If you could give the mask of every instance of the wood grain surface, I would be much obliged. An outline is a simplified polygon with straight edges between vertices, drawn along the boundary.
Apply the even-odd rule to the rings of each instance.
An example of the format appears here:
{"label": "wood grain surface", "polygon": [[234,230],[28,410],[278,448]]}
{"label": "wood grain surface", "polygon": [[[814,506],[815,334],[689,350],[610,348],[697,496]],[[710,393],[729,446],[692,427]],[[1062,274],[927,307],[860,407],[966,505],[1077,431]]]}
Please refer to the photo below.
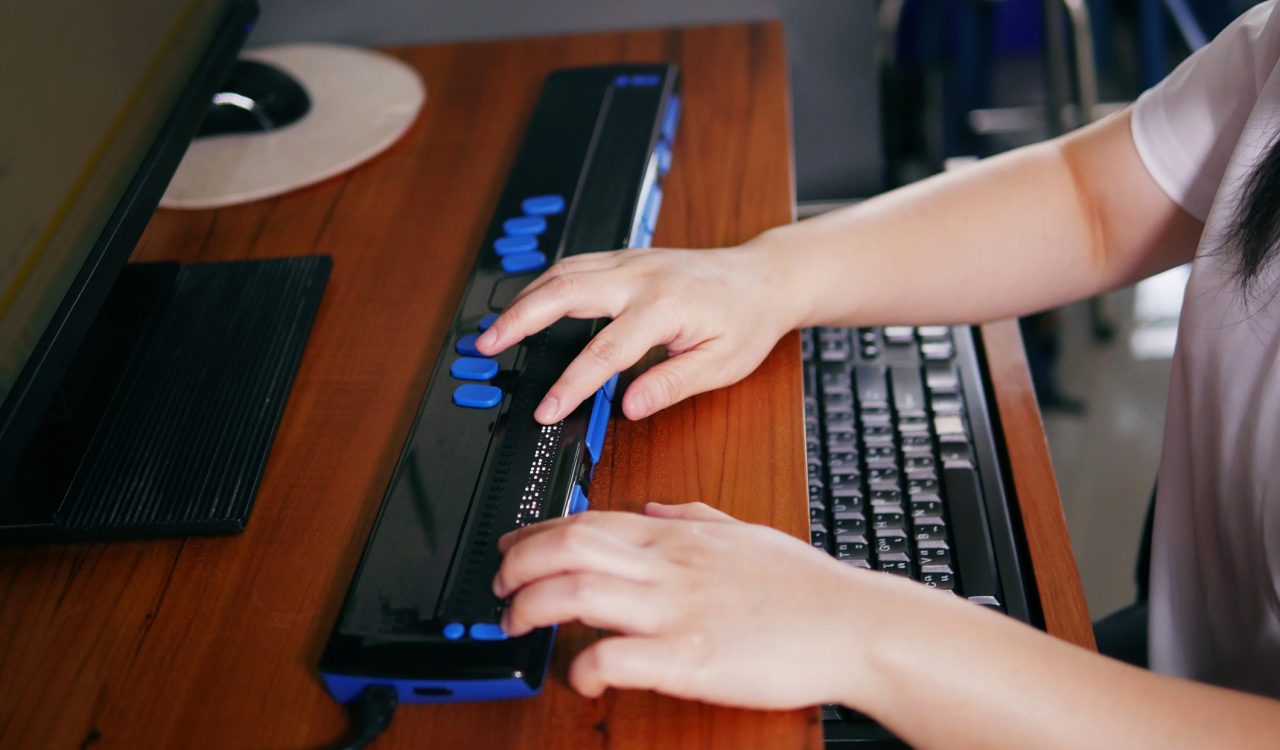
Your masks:
{"label": "wood grain surface", "polygon": [[[698,248],[735,243],[792,218],[793,197],[787,83],[780,25],[757,24],[392,49],[422,75],[429,92],[424,112],[405,138],[380,157],[340,177],[280,198],[217,211],[157,214],[134,259],[215,260],[329,253],[335,267],[246,532],[236,537],[0,549],[0,748],[305,748],[330,746],[348,731],[347,717],[322,689],[316,666],[545,75],[555,68],[626,61],[675,61],[683,67],[686,105],[655,243]],[[699,397],[638,424],[615,420],[591,497],[594,507],[638,509],[644,501],[704,499],[739,517],[808,536],[798,340],[789,335],[756,374],[733,388]],[[774,713],[729,710],[637,692],[611,692],[597,700],[583,700],[565,685],[566,664],[597,632],[570,626],[560,630],[546,691],[536,700],[471,705],[402,707],[379,748],[817,748],[822,740],[815,710]]]}
{"label": "wood grain surface", "polygon": [[1035,589],[1040,600],[1046,632],[1093,651],[1096,647],[1085,598],[1068,533],[1040,413],[1031,382],[1020,331],[1016,321],[1008,320],[981,326],[981,335],[995,397],[1023,527],[1033,568]]}

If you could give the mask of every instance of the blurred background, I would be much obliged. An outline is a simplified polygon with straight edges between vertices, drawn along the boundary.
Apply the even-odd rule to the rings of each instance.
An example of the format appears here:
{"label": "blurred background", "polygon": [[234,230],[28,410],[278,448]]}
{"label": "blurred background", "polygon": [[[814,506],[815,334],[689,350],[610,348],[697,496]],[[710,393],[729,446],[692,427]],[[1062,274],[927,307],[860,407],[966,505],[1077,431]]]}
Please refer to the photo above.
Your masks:
{"label": "blurred background", "polygon": [[[249,46],[295,41],[329,41],[368,46],[404,43],[555,34],[778,17],[785,22],[793,101],[797,194],[801,216],[816,214],[968,161],[1053,136],[1125,106],[1252,4],[1252,0],[647,0],[642,3],[618,0],[261,0],[262,14]],[[1134,600],[1134,567],[1158,460],[1170,362],[1186,270],[1176,269],[1132,288],[1023,320],[1023,329],[1067,517],[1092,616],[1097,619]]]}

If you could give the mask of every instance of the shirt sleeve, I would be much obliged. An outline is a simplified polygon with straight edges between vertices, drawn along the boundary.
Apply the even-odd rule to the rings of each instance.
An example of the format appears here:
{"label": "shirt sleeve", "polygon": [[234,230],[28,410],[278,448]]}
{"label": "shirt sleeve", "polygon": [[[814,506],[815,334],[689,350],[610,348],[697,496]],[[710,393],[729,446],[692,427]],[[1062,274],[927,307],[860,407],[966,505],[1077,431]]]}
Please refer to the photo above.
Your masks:
{"label": "shirt sleeve", "polygon": [[1143,94],[1135,104],[1131,122],[1133,140],[1143,163],[1162,190],[1193,216],[1205,221],[1242,130],[1264,85],[1280,60],[1280,13],[1273,13],[1276,0],[1269,0],[1247,11],[1212,41],[1181,64],[1166,79]]}

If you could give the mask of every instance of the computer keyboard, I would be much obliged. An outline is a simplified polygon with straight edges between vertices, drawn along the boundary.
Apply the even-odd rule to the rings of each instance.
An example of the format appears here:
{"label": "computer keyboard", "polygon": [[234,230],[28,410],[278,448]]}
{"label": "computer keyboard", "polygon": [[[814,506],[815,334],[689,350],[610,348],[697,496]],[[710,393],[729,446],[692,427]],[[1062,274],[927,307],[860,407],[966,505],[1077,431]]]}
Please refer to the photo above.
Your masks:
{"label": "computer keyboard", "polygon": [[[988,407],[974,332],[967,326],[891,326],[870,328],[813,328],[802,332],[811,544],[849,565],[912,579],[1030,622],[1011,510],[1005,493],[994,427]],[[890,735],[858,713],[837,705],[822,709],[828,745],[894,743]]]}
{"label": "computer keyboard", "polygon": [[501,560],[496,543],[500,535],[527,524],[586,510],[595,465],[601,458],[617,376],[561,422],[547,426],[535,423],[532,412],[544,394],[600,327],[601,321],[565,319],[496,357],[486,357],[475,349],[476,338],[527,283],[559,258],[580,253],[649,245],[657,220],[680,112],[677,69],[670,65],[626,65],[558,71],[547,79],[488,229],[336,625],[321,660],[321,673],[332,696],[349,703],[371,685],[393,685],[401,702],[437,702],[529,697],[541,689],[554,632],[549,628],[511,639],[498,626],[504,605],[490,589]]}

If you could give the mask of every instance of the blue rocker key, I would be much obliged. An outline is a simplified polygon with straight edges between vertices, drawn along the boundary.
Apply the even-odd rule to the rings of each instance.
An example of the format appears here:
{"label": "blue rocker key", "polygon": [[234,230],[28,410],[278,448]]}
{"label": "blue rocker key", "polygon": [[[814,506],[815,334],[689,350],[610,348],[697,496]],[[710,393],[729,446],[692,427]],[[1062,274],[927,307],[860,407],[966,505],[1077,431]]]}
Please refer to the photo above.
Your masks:
{"label": "blue rocker key", "polygon": [[538,250],[538,241],[536,236],[528,234],[521,235],[508,235],[498,238],[494,243],[494,249],[499,256],[505,256],[516,253],[532,252]]}
{"label": "blue rocker key", "polygon": [[466,628],[460,623],[452,622],[445,625],[443,629],[443,634],[446,639],[453,640],[459,640],[464,634],[465,636]]}
{"label": "blue rocker key", "polygon": [[546,219],[542,216],[521,216],[508,219],[503,224],[504,232],[508,235],[536,235],[545,232],[547,228]]}
{"label": "blue rocker key", "polygon": [[482,317],[477,324],[477,328],[482,332],[488,329],[498,317],[498,313],[489,313]]}
{"label": "blue rocker key", "polygon": [[476,623],[470,626],[470,635],[472,639],[488,641],[503,640],[507,639],[507,634],[503,631],[499,625],[490,623]]}
{"label": "blue rocker key", "polygon": [[453,394],[453,402],[459,406],[469,408],[491,408],[496,406],[502,401],[503,393],[499,388],[491,385],[475,383],[465,383],[457,387]]}
{"label": "blue rocker key", "polygon": [[480,357],[462,357],[452,363],[450,373],[455,379],[474,381],[489,381],[499,373],[499,367],[497,362],[491,359]]}
{"label": "blue rocker key", "polygon": [[522,210],[528,215],[555,215],[563,212],[566,206],[564,197],[558,194],[549,194],[547,195],[534,196],[524,200],[521,205]]}
{"label": "blue rocker key", "polygon": [[515,274],[536,271],[546,267],[547,263],[546,256],[540,252],[531,252],[508,255],[502,258],[502,267],[505,272]]}
{"label": "blue rocker key", "polygon": [[478,334],[468,334],[459,338],[455,348],[457,353],[465,357],[486,357],[476,347],[476,342],[478,338]]}
{"label": "blue rocker key", "polygon": [[569,514],[574,515],[584,512],[589,509],[589,502],[580,485],[575,483],[572,489],[568,510]]}

